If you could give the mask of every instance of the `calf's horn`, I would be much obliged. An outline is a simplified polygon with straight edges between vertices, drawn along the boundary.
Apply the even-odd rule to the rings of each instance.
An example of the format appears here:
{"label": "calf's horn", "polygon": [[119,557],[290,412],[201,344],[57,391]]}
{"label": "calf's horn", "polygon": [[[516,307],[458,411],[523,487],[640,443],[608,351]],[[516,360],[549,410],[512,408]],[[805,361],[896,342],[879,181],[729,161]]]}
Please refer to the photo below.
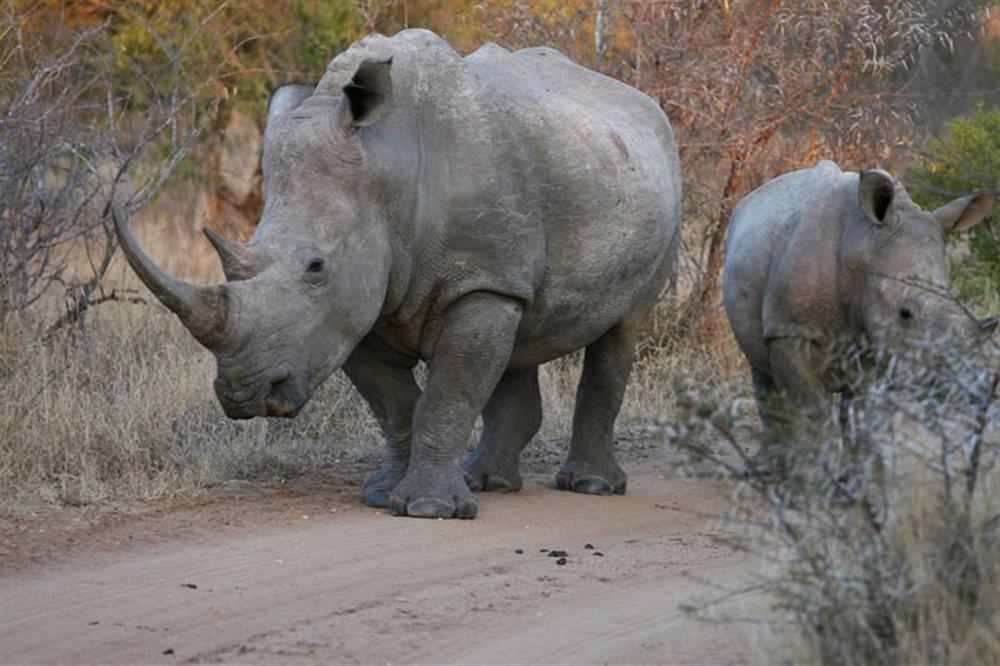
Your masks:
{"label": "calf's horn", "polygon": [[163,304],[175,313],[192,335],[204,346],[209,347],[221,341],[225,332],[227,292],[225,286],[198,286],[179,280],[168,274],[155,264],[142,249],[123,220],[112,206],[111,212],[119,242],[128,261],[140,279]]}

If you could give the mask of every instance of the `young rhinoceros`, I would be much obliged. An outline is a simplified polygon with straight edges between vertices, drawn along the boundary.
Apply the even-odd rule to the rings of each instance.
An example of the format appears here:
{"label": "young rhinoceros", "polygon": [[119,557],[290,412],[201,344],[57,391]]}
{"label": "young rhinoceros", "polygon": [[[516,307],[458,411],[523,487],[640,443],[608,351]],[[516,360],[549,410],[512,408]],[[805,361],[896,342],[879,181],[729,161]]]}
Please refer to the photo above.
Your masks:
{"label": "young rhinoceros", "polygon": [[843,388],[821,372],[822,354],[810,354],[803,336],[866,338],[877,347],[898,339],[951,335],[986,338],[997,326],[996,316],[976,321],[950,296],[946,266],[944,233],[968,230],[988,213],[995,195],[982,193],[960,198],[932,212],[925,212],[912,202],[902,184],[885,171],[843,172],[834,162],[824,161],[810,168],[781,175],[747,195],[733,211],[726,249],[723,286],[725,307],[737,341],[749,362],[759,405],[772,391],[782,391],[803,410],[822,411],[829,393]]}
{"label": "young rhinoceros", "polygon": [[[245,246],[213,236],[228,282],[200,288],[174,279],[154,265],[122,224],[117,227],[125,254],[142,280],[217,358],[216,394],[229,417],[294,416],[328,375],[342,367],[379,419],[388,444],[384,465],[364,482],[363,502],[411,516],[473,518],[479,505],[471,490],[518,490],[518,457],[541,423],[538,365],[586,346],[568,459],[557,476],[559,488],[594,494],[624,493],[626,479],[613,454],[613,425],[622,400],[640,327],[670,272],[679,236],[681,188],[677,152],[668,119],[652,100],[631,87],[581,67],[549,48],[511,52],[490,43],[464,59],[430,31],[406,30],[393,37],[368,36],[334,59],[317,86],[284,86],[270,102],[262,161],[265,205],[260,225]],[[463,470],[459,463],[478,414],[484,421],[483,437]],[[429,376],[422,392],[411,371],[421,358],[429,363]]]}

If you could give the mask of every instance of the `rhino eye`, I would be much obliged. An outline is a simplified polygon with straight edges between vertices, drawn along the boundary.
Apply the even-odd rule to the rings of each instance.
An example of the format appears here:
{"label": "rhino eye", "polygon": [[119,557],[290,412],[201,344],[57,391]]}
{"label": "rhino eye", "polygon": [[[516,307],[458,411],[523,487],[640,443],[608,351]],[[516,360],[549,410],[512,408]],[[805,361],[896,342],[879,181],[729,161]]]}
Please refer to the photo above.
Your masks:
{"label": "rhino eye", "polygon": [[900,318],[904,321],[909,321],[913,319],[913,312],[908,308],[905,307],[900,309],[899,314]]}
{"label": "rhino eye", "polygon": [[323,260],[319,259],[313,259],[308,265],[306,271],[312,273],[317,273],[323,270],[324,264]]}

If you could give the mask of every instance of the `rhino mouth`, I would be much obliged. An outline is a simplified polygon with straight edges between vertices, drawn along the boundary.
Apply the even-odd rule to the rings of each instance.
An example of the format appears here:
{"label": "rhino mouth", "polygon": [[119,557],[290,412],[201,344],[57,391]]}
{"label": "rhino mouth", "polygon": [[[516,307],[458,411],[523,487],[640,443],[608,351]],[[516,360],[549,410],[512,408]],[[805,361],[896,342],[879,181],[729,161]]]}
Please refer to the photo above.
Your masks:
{"label": "rhino mouth", "polygon": [[229,418],[235,420],[243,420],[261,417],[295,418],[308,400],[304,398],[295,398],[287,397],[279,393],[272,392],[265,397],[242,402],[235,402],[222,396],[217,396],[225,414]]}
{"label": "rhino mouth", "polygon": [[267,416],[263,396],[255,395],[246,399],[239,399],[232,397],[232,395],[220,388],[220,384],[217,380],[216,385],[216,397],[226,416],[231,419],[236,420],[241,420],[250,419],[259,416]]}
{"label": "rhino mouth", "polygon": [[292,418],[298,414],[309,398],[308,392],[304,390],[302,382],[298,381],[286,367],[280,367],[277,372],[256,388],[250,390],[235,388],[222,377],[217,378],[215,384],[216,395],[227,417],[236,420],[248,419],[260,416],[267,417]]}

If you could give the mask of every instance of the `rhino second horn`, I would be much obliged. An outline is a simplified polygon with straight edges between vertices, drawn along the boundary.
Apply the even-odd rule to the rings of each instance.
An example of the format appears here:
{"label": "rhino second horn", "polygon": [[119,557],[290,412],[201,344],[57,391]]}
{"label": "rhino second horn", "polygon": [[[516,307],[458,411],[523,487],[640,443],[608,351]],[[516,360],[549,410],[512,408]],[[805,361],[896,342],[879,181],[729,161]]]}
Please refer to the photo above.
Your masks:
{"label": "rhino second horn", "polygon": [[244,245],[227,239],[208,227],[204,227],[203,231],[219,256],[226,279],[230,281],[235,280],[247,279],[253,275],[256,262],[254,254]]}
{"label": "rhino second horn", "polygon": [[217,344],[222,340],[225,331],[227,294],[225,286],[198,286],[176,279],[158,267],[142,249],[117,211],[112,207],[112,215],[118,239],[127,260],[140,279],[163,304],[176,314],[184,325],[199,342],[207,347]]}

